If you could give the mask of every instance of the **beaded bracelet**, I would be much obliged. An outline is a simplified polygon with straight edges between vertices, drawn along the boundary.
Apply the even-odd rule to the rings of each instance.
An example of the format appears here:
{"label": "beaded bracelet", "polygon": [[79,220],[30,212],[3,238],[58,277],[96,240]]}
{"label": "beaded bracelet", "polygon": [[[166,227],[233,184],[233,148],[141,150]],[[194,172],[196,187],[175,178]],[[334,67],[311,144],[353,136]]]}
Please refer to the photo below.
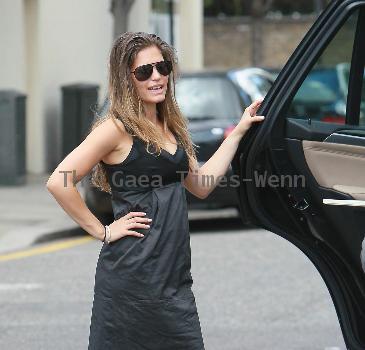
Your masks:
{"label": "beaded bracelet", "polygon": [[104,225],[104,237],[102,241],[103,242],[105,242],[106,236],[106,228]]}
{"label": "beaded bracelet", "polygon": [[106,231],[108,236],[107,240],[107,244],[110,244],[111,242],[111,231],[109,226],[107,225],[105,225]]}

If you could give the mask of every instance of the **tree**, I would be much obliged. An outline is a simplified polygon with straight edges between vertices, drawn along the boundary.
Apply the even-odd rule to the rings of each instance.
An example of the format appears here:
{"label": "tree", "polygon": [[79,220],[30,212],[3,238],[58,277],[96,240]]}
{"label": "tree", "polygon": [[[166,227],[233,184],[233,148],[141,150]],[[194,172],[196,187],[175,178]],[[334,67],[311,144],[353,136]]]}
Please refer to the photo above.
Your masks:
{"label": "tree", "polygon": [[262,40],[262,25],[261,20],[267,13],[271,8],[273,0],[252,0],[251,3],[250,13],[252,20],[251,32],[252,42],[252,50],[251,48],[252,56],[252,65],[256,66],[261,65],[262,61],[262,49],[263,45]]}
{"label": "tree", "polygon": [[111,0],[110,12],[113,14],[114,20],[114,39],[121,35],[121,34],[126,32],[128,29],[128,16],[131,8],[134,2],[134,0]]}
{"label": "tree", "polygon": [[273,2],[273,0],[252,0],[251,3],[250,14],[255,17],[260,18],[265,16],[267,12],[271,9]]}
{"label": "tree", "polygon": [[[253,5],[251,0],[232,0],[228,1],[224,0],[204,0],[204,12],[206,17],[214,17],[223,14],[228,17],[233,16],[245,16],[249,15]],[[318,15],[332,0],[310,0],[312,1],[304,0],[273,0],[270,10],[280,12],[284,15],[289,15],[295,12],[303,14],[310,14],[315,13]]]}

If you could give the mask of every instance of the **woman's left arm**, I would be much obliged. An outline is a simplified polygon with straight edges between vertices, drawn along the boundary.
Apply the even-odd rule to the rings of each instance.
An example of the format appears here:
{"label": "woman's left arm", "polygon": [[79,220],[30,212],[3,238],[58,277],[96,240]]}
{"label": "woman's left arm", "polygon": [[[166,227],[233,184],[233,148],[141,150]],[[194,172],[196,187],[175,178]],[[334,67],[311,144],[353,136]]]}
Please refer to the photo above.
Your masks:
{"label": "woman's left arm", "polygon": [[[197,197],[203,199],[207,197],[212,192],[219,182],[218,180],[224,177],[236,152],[241,139],[255,122],[260,122],[264,120],[264,116],[256,116],[256,112],[262,103],[262,100],[257,100],[245,109],[240,121],[208,161],[207,161],[200,168],[197,162],[193,162],[192,170],[190,170],[183,182],[183,184],[188,191]],[[192,163],[192,158],[189,159]]]}

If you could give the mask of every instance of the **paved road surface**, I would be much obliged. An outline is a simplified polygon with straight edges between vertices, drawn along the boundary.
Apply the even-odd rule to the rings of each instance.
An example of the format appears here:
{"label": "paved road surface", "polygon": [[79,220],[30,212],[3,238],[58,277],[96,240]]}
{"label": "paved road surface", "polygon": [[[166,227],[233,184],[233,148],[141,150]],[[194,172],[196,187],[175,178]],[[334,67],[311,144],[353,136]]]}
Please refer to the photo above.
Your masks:
{"label": "paved road surface", "polygon": [[[286,241],[266,231],[255,229],[242,229],[240,222],[229,219],[218,221],[202,221],[191,225],[192,271],[196,299],[205,342],[206,350],[285,350],[346,349],[343,340],[333,305],[328,292],[318,273],[304,255]],[[15,350],[40,350],[87,349],[95,267],[101,243],[83,236],[38,246],[38,250],[25,252],[8,260],[0,260],[0,349]]]}

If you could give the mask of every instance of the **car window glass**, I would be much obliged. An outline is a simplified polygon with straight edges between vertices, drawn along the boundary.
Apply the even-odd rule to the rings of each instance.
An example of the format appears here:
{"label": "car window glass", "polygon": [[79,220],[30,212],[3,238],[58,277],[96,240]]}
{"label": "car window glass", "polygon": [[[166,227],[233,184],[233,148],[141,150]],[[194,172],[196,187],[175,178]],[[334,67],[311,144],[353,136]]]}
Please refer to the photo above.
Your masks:
{"label": "car window glass", "polygon": [[260,93],[264,96],[267,94],[271,87],[273,85],[271,81],[270,81],[264,77],[259,75],[253,75],[249,78],[251,82],[251,83],[256,86]]}
{"label": "car window glass", "polygon": [[190,119],[221,118],[239,118],[242,114],[240,101],[237,93],[231,83],[224,77],[183,77],[176,83],[176,98],[180,108],[185,116]]}
{"label": "car window glass", "polygon": [[305,79],[294,97],[288,110],[287,117],[309,119],[325,122],[344,124],[346,120],[346,108],[350,66],[358,13],[356,10],[347,20],[323,52]]}
{"label": "car window glass", "polygon": [[361,103],[360,108],[360,116],[359,123],[361,126],[365,126],[365,69],[364,69],[362,85]]}

